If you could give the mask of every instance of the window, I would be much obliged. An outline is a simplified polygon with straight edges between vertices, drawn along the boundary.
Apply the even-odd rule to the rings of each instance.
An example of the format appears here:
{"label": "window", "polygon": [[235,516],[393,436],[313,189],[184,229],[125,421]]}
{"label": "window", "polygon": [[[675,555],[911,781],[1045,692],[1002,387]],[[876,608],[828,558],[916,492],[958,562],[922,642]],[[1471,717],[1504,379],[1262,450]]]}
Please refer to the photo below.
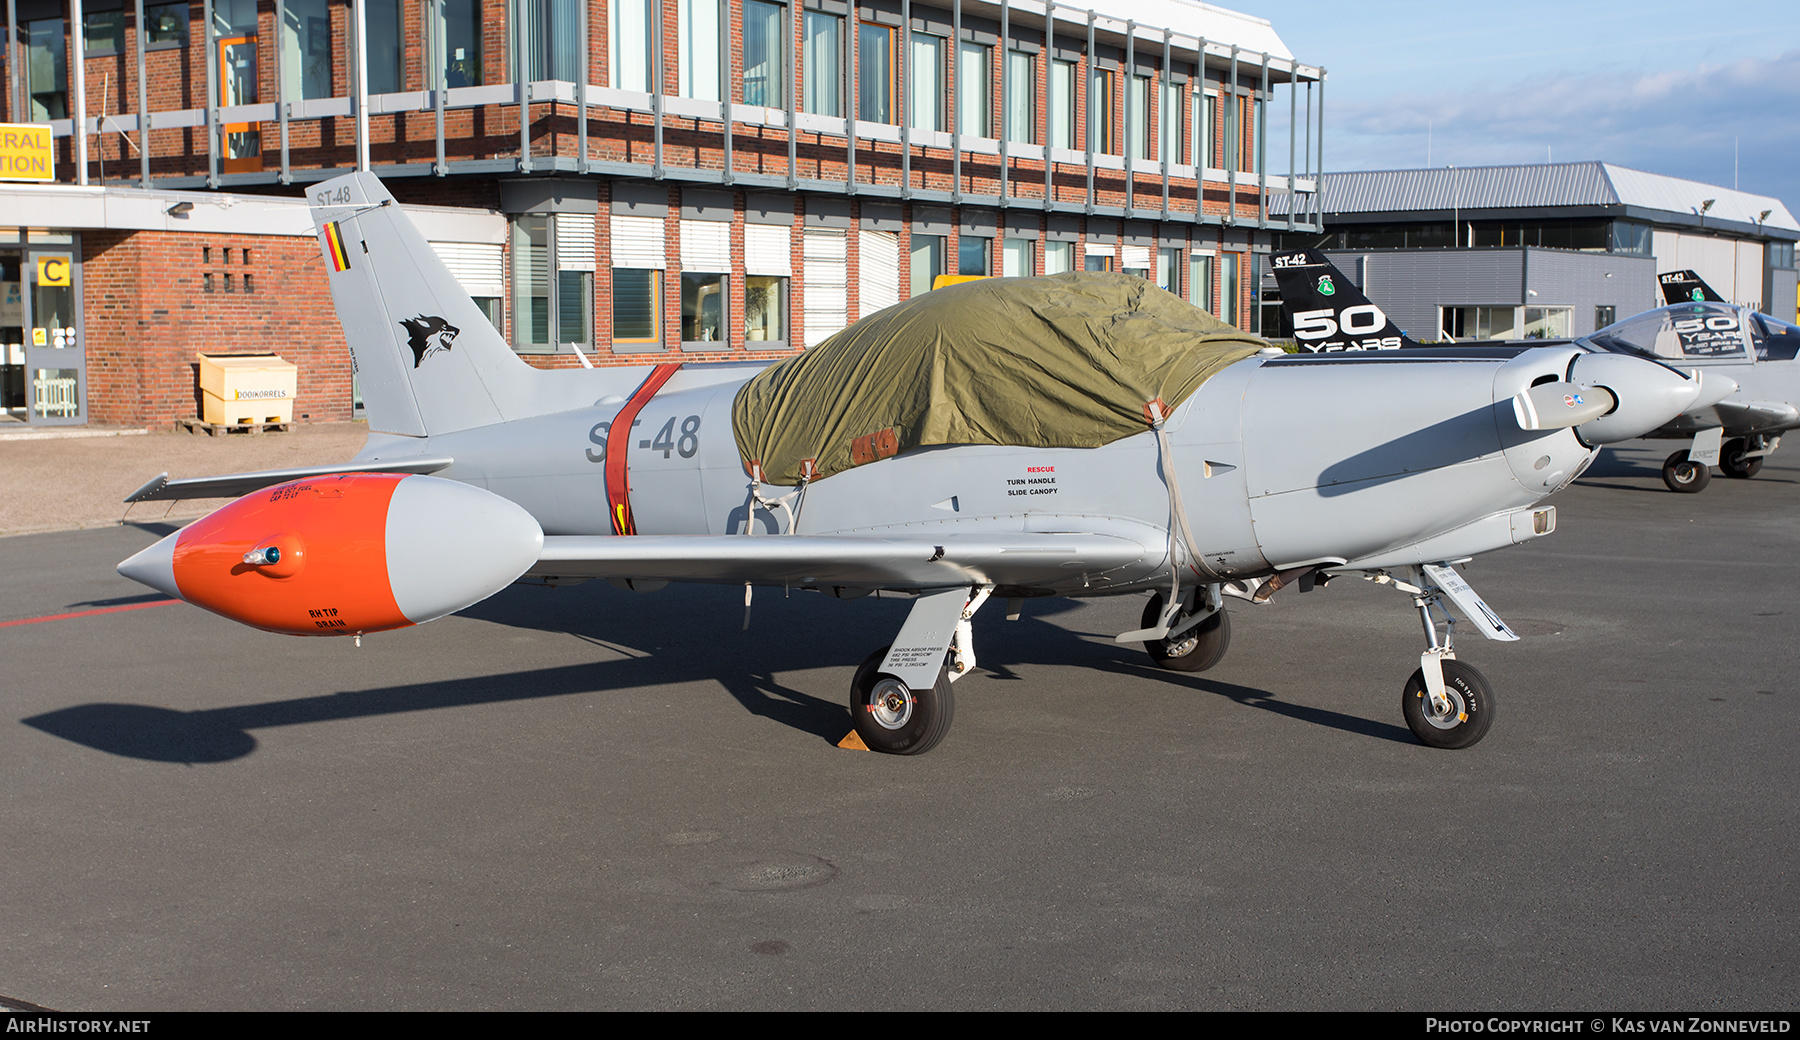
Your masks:
{"label": "window", "polygon": [[146,6],[146,49],[163,49],[184,47],[187,40],[189,17],[189,5],[185,3]]}
{"label": "window", "polygon": [[212,7],[216,36],[227,37],[256,34],[258,25],[257,18],[257,0],[214,0]]}
{"label": "window", "polygon": [[894,29],[868,23],[861,23],[859,27],[858,118],[865,121],[891,124],[896,121],[893,117],[894,77]]}
{"label": "window", "polygon": [[833,15],[809,10],[804,12],[802,61],[803,81],[802,109],[813,114],[836,117],[843,114],[841,99],[842,32],[843,18]]}
{"label": "window", "polygon": [[582,79],[581,66],[582,55],[579,0],[530,0],[527,31],[529,40],[528,77],[532,80],[555,80],[578,82]]}
{"label": "window", "polygon": [[784,46],[786,34],[786,7],[755,0],[745,0],[743,8],[742,59],[744,104],[775,108],[786,107]]}
{"label": "window", "polygon": [[331,27],[327,0],[287,0],[280,36],[283,93],[286,101],[332,97],[332,68]]}
{"label": "window", "polygon": [[[441,0],[441,15],[438,25],[442,51],[442,65],[439,82],[449,88],[482,85],[482,28],[479,0]],[[314,4],[323,13],[323,0],[302,0]],[[288,0],[288,10],[292,11],[295,0]],[[323,30],[328,31],[328,19]]]}
{"label": "window", "polygon": [[1517,308],[1509,306],[1462,306],[1440,308],[1440,335],[1456,339],[1517,339]]}
{"label": "window", "polygon": [[1651,225],[1624,221],[1614,221],[1611,226],[1610,247],[1611,252],[1649,255],[1651,251]]}
{"label": "window", "polygon": [[1216,122],[1214,115],[1217,100],[1215,96],[1208,95],[1195,91],[1192,100],[1192,121],[1193,129],[1191,137],[1190,163],[1203,169],[1215,167],[1212,148]]}
{"label": "window", "polygon": [[684,344],[711,344],[717,349],[727,349],[728,331],[727,321],[730,277],[726,273],[682,272],[681,277],[681,339]]}
{"label": "window", "polygon": [[1007,51],[1005,61],[1005,136],[1008,141],[1028,144],[1036,142],[1037,90],[1033,55],[1018,51]]}
{"label": "window", "polygon": [[985,138],[993,136],[989,129],[990,120],[989,47],[966,41],[959,41],[956,90],[957,130],[962,135]]}
{"label": "window", "polygon": [[1182,119],[1185,108],[1183,97],[1183,84],[1166,80],[1162,85],[1161,100],[1158,116],[1159,134],[1158,159],[1166,163],[1184,162],[1185,153],[1182,147]]}
{"label": "window", "polygon": [[1054,148],[1071,149],[1077,148],[1075,131],[1076,121],[1076,63],[1066,61],[1052,60],[1049,70],[1049,98],[1048,107],[1050,143]]}
{"label": "window", "polygon": [[788,339],[787,328],[788,301],[787,297],[788,279],[784,277],[748,275],[746,279],[745,340],[752,343],[784,342]]}
{"label": "window", "polygon": [[608,53],[609,85],[615,89],[649,92],[654,64],[651,48],[655,35],[650,0],[609,0],[608,17]]}
{"label": "window", "polygon": [[1612,324],[1616,321],[1616,306],[1610,305],[1596,305],[1594,319],[1594,328],[1598,330]]}
{"label": "window", "polygon": [[943,271],[945,247],[944,236],[913,234],[911,238],[910,259],[911,295],[916,296],[929,291],[936,276]]}
{"label": "window", "polygon": [[1002,265],[1002,275],[1006,277],[1026,277],[1035,275],[1035,265],[1036,241],[1028,238],[1007,238],[1003,240]]}
{"label": "window", "polygon": [[1227,324],[1235,326],[1239,324],[1239,255],[1235,253],[1223,253],[1218,257],[1219,281],[1219,304],[1217,316]]}
{"label": "window", "polygon": [[512,228],[512,269],[514,348],[523,351],[547,351],[553,349],[550,334],[551,296],[549,278],[550,233],[548,216],[539,214],[518,216]]}
{"label": "window", "polygon": [[913,128],[928,131],[941,131],[945,129],[945,38],[916,32],[911,35],[910,68],[910,92],[908,98],[908,121]]}
{"label": "window", "polygon": [[1236,170],[1241,168],[1239,164],[1241,149],[1241,98],[1234,94],[1221,96],[1218,101],[1223,118],[1221,169]]}
{"label": "window", "polygon": [[1213,288],[1214,257],[1205,255],[1194,255],[1189,258],[1189,287],[1188,300],[1196,306],[1211,313],[1214,307]]}
{"label": "window", "polygon": [[366,90],[371,94],[399,92],[402,88],[402,35],[400,17],[401,0],[365,0],[366,37],[368,80]]}
{"label": "window", "polygon": [[678,91],[681,96],[714,101],[723,100],[720,87],[721,30],[718,0],[681,0],[678,15]]}
{"label": "window", "polygon": [[1176,295],[1180,296],[1180,262],[1182,249],[1174,248],[1163,248],[1158,251],[1157,260],[1156,285]]}
{"label": "window", "polygon": [[97,11],[86,11],[83,17],[85,50],[88,56],[119,53],[124,50],[125,24],[124,10],[120,9]]}
{"label": "window", "polygon": [[1066,241],[1052,241],[1046,243],[1044,271],[1045,275],[1051,275],[1069,272],[1075,268],[1073,260],[1075,243]]}
{"label": "window", "polygon": [[1572,318],[1572,307],[1525,307],[1524,312],[1524,328],[1523,337],[1529,339],[1566,339],[1571,336]]}
{"label": "window", "polygon": [[989,239],[963,233],[958,240],[958,257],[957,274],[962,275],[985,276],[989,274],[989,256],[991,243]]}
{"label": "window", "polygon": [[1150,112],[1151,78],[1144,76],[1131,76],[1129,86],[1127,123],[1125,134],[1127,151],[1132,159],[1148,159],[1153,125]]}
{"label": "window", "polygon": [[63,19],[40,19],[26,24],[27,48],[26,80],[31,120],[39,122],[68,118],[66,93],[67,89],[67,70]]}
{"label": "window", "polygon": [[1090,149],[1096,152],[1115,154],[1113,130],[1114,73],[1109,70],[1091,69],[1088,100],[1089,110],[1088,140]]}
{"label": "window", "polygon": [[1114,257],[1108,254],[1100,253],[1087,253],[1084,257],[1084,270],[1091,272],[1106,272],[1114,269]]}
{"label": "window", "polygon": [[593,280],[594,217],[584,214],[526,214],[515,218],[512,237],[514,346],[519,351],[554,351],[560,343],[586,344],[591,341]]}
{"label": "window", "polygon": [[661,344],[661,271],[651,269],[615,268],[612,272],[613,287],[612,302],[614,344]]}

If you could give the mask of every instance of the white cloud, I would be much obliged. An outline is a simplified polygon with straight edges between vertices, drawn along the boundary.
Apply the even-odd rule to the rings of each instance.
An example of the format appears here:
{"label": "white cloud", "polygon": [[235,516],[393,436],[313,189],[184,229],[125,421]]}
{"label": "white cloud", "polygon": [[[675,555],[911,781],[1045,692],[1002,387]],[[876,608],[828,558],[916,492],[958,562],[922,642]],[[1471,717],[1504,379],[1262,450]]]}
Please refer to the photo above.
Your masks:
{"label": "white cloud", "polygon": [[1326,114],[1327,169],[1401,169],[1427,165],[1427,122],[1430,123],[1430,165],[1480,165],[1600,159],[1630,167],[1727,186],[1732,185],[1734,138],[1738,147],[1738,183],[1744,191],[1780,197],[1796,209],[1800,201],[1800,49],[1771,58],[1746,58],[1732,63],[1638,75],[1591,73],[1582,76],[1527,79],[1499,89],[1415,91],[1337,105]]}

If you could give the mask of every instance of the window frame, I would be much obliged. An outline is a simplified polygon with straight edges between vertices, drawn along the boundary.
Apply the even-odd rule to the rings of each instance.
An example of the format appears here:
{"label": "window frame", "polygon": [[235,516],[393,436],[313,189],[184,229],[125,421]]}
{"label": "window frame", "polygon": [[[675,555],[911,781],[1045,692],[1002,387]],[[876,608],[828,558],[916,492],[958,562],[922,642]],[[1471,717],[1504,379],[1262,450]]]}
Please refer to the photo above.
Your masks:
{"label": "window frame", "polygon": [[[663,270],[657,268],[637,267],[613,267],[611,271],[609,298],[611,319],[611,346],[615,353],[632,353],[659,352],[665,350],[663,322]],[[643,272],[648,278],[649,311],[651,334],[644,338],[621,336],[619,331],[620,301],[620,272]]]}

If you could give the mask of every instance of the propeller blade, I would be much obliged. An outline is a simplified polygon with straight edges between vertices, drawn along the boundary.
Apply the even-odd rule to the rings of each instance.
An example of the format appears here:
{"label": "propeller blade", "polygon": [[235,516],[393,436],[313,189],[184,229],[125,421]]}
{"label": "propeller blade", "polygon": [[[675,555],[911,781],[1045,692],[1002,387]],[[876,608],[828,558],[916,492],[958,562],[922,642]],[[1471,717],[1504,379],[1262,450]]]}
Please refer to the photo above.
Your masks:
{"label": "propeller blade", "polygon": [[1513,399],[1515,416],[1521,429],[1532,431],[1575,427],[1605,415],[1616,407],[1617,401],[1606,388],[1585,386],[1563,381],[1537,384],[1520,392]]}

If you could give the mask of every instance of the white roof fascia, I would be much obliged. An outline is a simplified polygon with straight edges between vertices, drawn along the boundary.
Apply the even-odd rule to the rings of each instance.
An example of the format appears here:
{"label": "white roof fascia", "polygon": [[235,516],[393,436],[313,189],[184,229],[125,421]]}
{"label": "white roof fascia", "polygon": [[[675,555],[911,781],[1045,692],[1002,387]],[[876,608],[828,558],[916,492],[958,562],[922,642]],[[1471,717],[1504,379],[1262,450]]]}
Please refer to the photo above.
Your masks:
{"label": "white roof fascia", "polygon": [[[1800,232],[1800,226],[1781,200],[1713,185],[1606,164],[1601,164],[1621,204],[1640,208],[1698,215],[1709,199],[1713,204],[1703,213],[1707,220],[1730,221]],[[1760,217],[1765,210],[1770,212],[1766,221]]]}
{"label": "white roof fascia", "polygon": [[[32,226],[72,230],[164,231],[194,233],[298,237],[311,237],[315,231],[308,200],[289,197],[115,187],[25,184],[0,184],[0,212],[29,213]],[[496,211],[432,206],[405,206],[429,241],[505,243],[506,217]],[[178,216],[168,211],[180,202],[191,203],[191,208]]]}

